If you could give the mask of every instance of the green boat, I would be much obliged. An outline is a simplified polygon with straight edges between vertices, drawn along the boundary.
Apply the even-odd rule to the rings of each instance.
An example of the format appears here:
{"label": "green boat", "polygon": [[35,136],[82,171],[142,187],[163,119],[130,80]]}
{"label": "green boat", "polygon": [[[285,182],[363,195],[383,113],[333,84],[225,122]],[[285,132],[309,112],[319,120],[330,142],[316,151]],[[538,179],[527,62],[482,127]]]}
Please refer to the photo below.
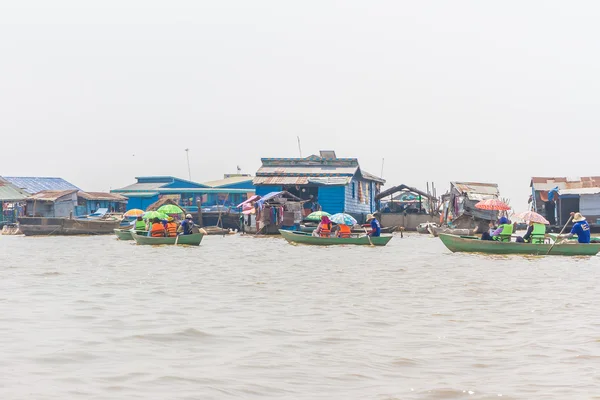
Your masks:
{"label": "green boat", "polygon": [[[485,240],[481,240],[475,237],[464,237],[448,234],[439,234],[441,240],[448,249],[453,252],[472,252],[494,254],[513,254],[536,255],[546,255],[552,246],[551,244],[537,244],[510,242],[504,242]],[[556,244],[551,250],[550,255],[576,256],[592,256],[597,254],[600,250],[600,244],[590,244],[569,243],[565,244]]]}
{"label": "green boat", "polygon": [[192,234],[188,235],[180,235],[177,237],[151,237],[139,235],[132,232],[132,236],[138,245],[189,245],[198,246],[201,242],[204,235],[201,233]]}
{"label": "green boat", "polygon": [[[545,235],[553,240],[555,240],[558,238],[559,234],[553,233],[548,233]],[[590,238],[592,242],[600,242],[600,237],[591,236],[593,237]],[[578,236],[576,235],[567,240],[571,240],[575,241],[578,240]],[[562,234],[565,235],[569,233],[567,232]]]}
{"label": "green boat", "polygon": [[370,242],[368,237],[364,236],[360,236],[348,238],[328,237],[330,238],[315,237],[310,233],[294,231],[279,230],[280,234],[290,243],[296,243],[312,245],[322,245],[326,246],[333,245],[371,245],[371,241],[374,246],[384,246],[394,237],[391,235],[376,237],[372,237]]}
{"label": "green boat", "polygon": [[[131,229],[114,229],[115,234],[119,240],[133,240],[132,234],[131,233]],[[144,231],[137,231],[135,232],[139,235],[144,235],[148,232]]]}

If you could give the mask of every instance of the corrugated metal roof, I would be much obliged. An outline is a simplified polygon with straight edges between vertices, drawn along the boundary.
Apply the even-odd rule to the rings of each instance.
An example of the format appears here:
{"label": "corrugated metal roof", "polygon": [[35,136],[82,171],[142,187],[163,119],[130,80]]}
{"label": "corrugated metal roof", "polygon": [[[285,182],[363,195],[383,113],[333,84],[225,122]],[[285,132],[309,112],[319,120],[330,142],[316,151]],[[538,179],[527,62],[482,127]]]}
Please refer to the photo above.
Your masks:
{"label": "corrugated metal roof", "polygon": [[560,189],[559,191],[559,195],[566,195],[570,194],[583,195],[600,194],[600,187],[594,187],[592,188],[582,188],[564,189]]}
{"label": "corrugated metal roof", "polygon": [[122,193],[123,196],[127,198],[132,197],[144,197],[144,198],[156,196],[160,193],[158,192],[132,192],[128,193]]}
{"label": "corrugated metal roof", "polygon": [[564,189],[589,188],[600,187],[600,177],[596,176],[591,176],[587,177],[580,177],[576,178],[562,177],[532,177],[530,185],[537,191],[548,191],[558,186],[559,190]]}
{"label": "corrugated metal roof", "polygon": [[344,186],[350,183],[352,179],[351,175],[347,177],[343,176],[341,177],[308,177],[308,183],[321,185],[332,186],[340,185]]}
{"label": "corrugated metal roof", "polygon": [[218,180],[206,182],[202,183],[205,185],[213,188],[236,184],[239,183],[251,181],[253,180],[253,176],[233,176],[235,177],[230,177]]}
{"label": "corrugated metal roof", "polygon": [[46,191],[42,191],[35,194],[29,197],[28,196],[28,200],[44,201],[55,201],[61,198],[76,192],[79,190],[70,190],[56,191],[48,190]]}
{"label": "corrugated metal roof", "polygon": [[464,194],[471,193],[475,193],[487,195],[499,195],[498,185],[493,183],[467,182],[451,182],[451,186],[452,185],[460,192]]}
{"label": "corrugated metal roof", "polygon": [[87,200],[109,201],[118,202],[127,202],[128,200],[127,198],[121,195],[113,193],[97,192],[86,192],[80,191],[78,193],[78,197],[81,197]]}
{"label": "corrugated metal roof", "polygon": [[6,180],[14,185],[30,194],[32,194],[48,190],[54,191],[73,190],[80,190],[79,188],[61,178],[51,177],[2,177]]}
{"label": "corrugated metal roof", "polygon": [[261,166],[255,176],[335,176],[345,175],[352,176],[358,171],[358,166],[324,166],[317,165],[313,166]]}
{"label": "corrugated metal roof", "polygon": [[169,184],[170,183],[161,182],[158,182],[154,183],[135,183],[122,188],[116,189],[112,191],[154,191],[159,189]]}
{"label": "corrugated metal roof", "polygon": [[0,178],[0,201],[19,201],[23,200],[29,196],[29,194],[20,189],[9,182],[4,180]]}
{"label": "corrugated metal roof", "polygon": [[253,183],[255,185],[304,185],[308,184],[308,177],[272,176],[258,176],[254,178]]}
{"label": "corrugated metal roof", "polygon": [[361,175],[366,179],[382,183],[385,183],[386,181],[384,179],[369,173],[368,172],[361,169]]}

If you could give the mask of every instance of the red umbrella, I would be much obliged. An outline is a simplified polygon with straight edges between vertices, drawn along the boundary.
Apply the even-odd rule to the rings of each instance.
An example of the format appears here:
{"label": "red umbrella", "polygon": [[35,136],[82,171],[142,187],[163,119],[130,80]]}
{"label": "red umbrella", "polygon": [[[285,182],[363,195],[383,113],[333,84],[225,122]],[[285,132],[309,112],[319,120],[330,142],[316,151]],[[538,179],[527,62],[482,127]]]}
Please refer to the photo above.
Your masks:
{"label": "red umbrella", "polygon": [[504,211],[512,209],[509,205],[497,199],[487,199],[489,200],[485,200],[478,202],[475,206],[476,208],[484,210],[500,211]]}

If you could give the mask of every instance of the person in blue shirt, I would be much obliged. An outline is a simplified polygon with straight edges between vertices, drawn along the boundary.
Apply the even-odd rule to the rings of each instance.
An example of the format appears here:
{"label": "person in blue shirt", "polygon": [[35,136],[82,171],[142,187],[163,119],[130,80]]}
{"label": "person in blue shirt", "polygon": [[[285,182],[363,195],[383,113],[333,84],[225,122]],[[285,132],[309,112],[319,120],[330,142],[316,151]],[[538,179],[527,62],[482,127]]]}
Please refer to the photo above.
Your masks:
{"label": "person in blue shirt", "polygon": [[580,213],[571,213],[573,220],[574,224],[570,233],[564,237],[568,239],[576,235],[578,236],[578,243],[590,243],[590,228],[587,222],[585,217]]}
{"label": "person in blue shirt", "polygon": [[182,221],[180,225],[179,230],[183,235],[189,235],[193,233],[193,229],[194,225],[193,220],[191,214],[187,214],[184,221]]}
{"label": "person in blue shirt", "polygon": [[372,214],[368,214],[367,217],[366,222],[370,223],[371,227],[371,231],[368,234],[369,236],[374,237],[379,237],[381,233],[381,227],[379,221]]}

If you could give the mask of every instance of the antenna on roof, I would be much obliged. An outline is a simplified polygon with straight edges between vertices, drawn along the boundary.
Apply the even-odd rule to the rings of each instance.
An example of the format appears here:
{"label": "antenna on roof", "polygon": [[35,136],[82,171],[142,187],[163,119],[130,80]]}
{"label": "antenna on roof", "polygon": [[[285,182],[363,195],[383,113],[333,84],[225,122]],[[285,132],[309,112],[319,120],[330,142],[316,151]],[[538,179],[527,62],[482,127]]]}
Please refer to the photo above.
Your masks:
{"label": "antenna on roof", "polygon": [[302,156],[301,145],[299,136],[297,136],[298,146],[300,158],[302,158]]}
{"label": "antenna on roof", "polygon": [[238,164],[237,166],[237,173],[240,174],[241,172],[241,168]]}
{"label": "antenna on roof", "polygon": [[384,158],[382,158],[381,173],[380,177],[383,178],[384,164]]}
{"label": "antenna on roof", "polygon": [[189,148],[186,148],[185,150],[187,159],[188,173],[189,181],[191,181],[191,172],[189,158]]}

